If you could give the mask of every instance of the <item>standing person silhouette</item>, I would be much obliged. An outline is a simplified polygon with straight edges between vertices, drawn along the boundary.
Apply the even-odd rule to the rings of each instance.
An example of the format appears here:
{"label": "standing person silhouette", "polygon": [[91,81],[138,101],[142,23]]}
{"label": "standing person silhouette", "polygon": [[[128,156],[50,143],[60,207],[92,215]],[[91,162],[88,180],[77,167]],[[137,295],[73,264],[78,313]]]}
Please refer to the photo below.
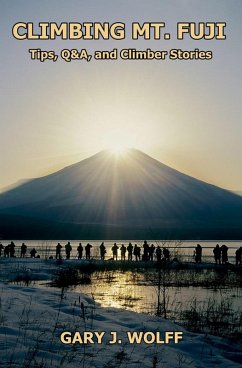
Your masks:
{"label": "standing person silhouette", "polygon": [[135,244],[133,253],[135,257],[135,258],[136,263],[139,259],[140,262],[140,247],[137,246],[137,244]]}
{"label": "standing person silhouette", "polygon": [[9,245],[6,245],[4,249],[4,257],[9,257]]}
{"label": "standing person silhouette", "polygon": [[216,264],[221,264],[221,250],[219,246],[219,244],[217,244],[213,250],[214,258]]}
{"label": "standing person silhouette", "polygon": [[77,248],[78,255],[78,259],[82,259],[83,253],[83,248],[82,243],[79,243],[78,247]]}
{"label": "standing person silhouette", "polygon": [[70,242],[68,242],[65,246],[66,255],[66,259],[70,259],[70,256],[72,249]]}
{"label": "standing person silhouette", "polygon": [[23,258],[25,257],[27,250],[27,245],[24,243],[22,243],[21,248],[21,252],[20,257]]}
{"label": "standing person silhouette", "polygon": [[11,241],[11,243],[9,245],[9,251],[10,257],[14,257],[15,253],[15,245],[13,241]]}
{"label": "standing person silhouette", "polygon": [[115,260],[117,260],[118,256],[118,250],[119,248],[115,242],[112,248],[113,258]]}
{"label": "standing person silhouette", "polygon": [[61,251],[62,247],[60,243],[59,242],[56,246],[56,259],[61,259]]}
{"label": "standing person silhouette", "polygon": [[120,249],[121,251],[121,260],[123,260],[124,261],[126,257],[126,247],[124,245],[123,243]]}
{"label": "standing person silhouette", "polygon": [[149,246],[149,260],[152,261],[153,261],[154,256],[155,248],[154,244],[151,244],[150,248]]}
{"label": "standing person silhouette", "polygon": [[146,240],[145,239],[143,246],[144,251],[143,255],[143,259],[144,261],[148,261],[149,255],[149,246]]}
{"label": "standing person silhouette", "polygon": [[137,246],[137,260],[139,260],[140,262],[141,258],[141,247]]}
{"label": "standing person silhouette", "polygon": [[0,243],[0,258],[2,254],[2,252],[4,249],[4,247],[2,243]]}
{"label": "standing person silhouette", "polygon": [[104,261],[106,252],[106,248],[103,241],[100,246],[100,255],[102,261],[103,259]]}
{"label": "standing person silhouette", "polygon": [[128,254],[128,260],[131,261],[132,261],[133,247],[132,243],[130,242],[127,248]]}
{"label": "standing person silhouette", "polygon": [[197,244],[196,248],[195,249],[195,262],[197,263],[201,263],[202,252],[202,248],[200,244]]}
{"label": "standing person silhouette", "polygon": [[167,262],[170,260],[170,251],[166,248],[164,246],[163,251],[164,261]]}
{"label": "standing person silhouette", "polygon": [[92,246],[90,243],[86,243],[88,244],[85,246],[86,259],[89,259],[90,261],[90,254]]}
{"label": "standing person silhouette", "polygon": [[222,260],[222,264],[226,264],[228,261],[228,247],[226,245],[222,245],[221,248],[221,254]]}
{"label": "standing person silhouette", "polygon": [[242,263],[242,247],[241,247],[237,249],[235,253],[236,261],[236,266],[241,265]]}
{"label": "standing person silhouette", "polygon": [[156,256],[157,262],[161,262],[161,259],[162,251],[159,245],[158,246],[156,249]]}

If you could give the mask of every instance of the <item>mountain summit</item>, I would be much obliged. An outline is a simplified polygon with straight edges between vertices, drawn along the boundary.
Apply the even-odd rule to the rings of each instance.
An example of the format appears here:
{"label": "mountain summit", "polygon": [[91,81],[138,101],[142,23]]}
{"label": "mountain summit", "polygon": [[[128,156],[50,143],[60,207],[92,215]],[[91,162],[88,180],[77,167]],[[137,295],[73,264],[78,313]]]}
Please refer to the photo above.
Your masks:
{"label": "mountain summit", "polygon": [[108,151],[102,151],[91,157],[47,176],[31,180],[11,190],[0,195],[0,219],[3,224],[0,228],[1,236],[6,236],[11,225],[16,236],[20,236],[19,232],[20,225],[16,229],[16,221],[25,227],[27,234],[23,237],[41,237],[41,228],[48,229],[48,235],[52,237],[51,228],[55,230],[53,236],[75,238],[91,237],[136,238],[162,238],[166,237],[175,238],[212,238],[240,238],[242,233],[242,198],[228,191],[206,183],[179,172],[165,165],[142,152],[131,148],[123,155],[118,156]]}

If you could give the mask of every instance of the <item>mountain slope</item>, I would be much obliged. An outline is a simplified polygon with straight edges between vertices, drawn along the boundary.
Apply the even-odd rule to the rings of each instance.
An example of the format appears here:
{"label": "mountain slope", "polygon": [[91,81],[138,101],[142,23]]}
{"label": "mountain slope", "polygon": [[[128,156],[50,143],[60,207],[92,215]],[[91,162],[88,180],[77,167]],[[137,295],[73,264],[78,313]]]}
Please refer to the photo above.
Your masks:
{"label": "mountain slope", "polygon": [[50,175],[29,181],[7,192],[0,195],[0,213],[5,214],[33,218],[70,224],[82,224],[102,226],[117,226],[123,229],[137,227],[144,229],[174,229],[186,227],[190,229],[196,228],[203,229],[214,227],[223,229],[227,228],[230,233],[237,227],[239,227],[242,219],[242,198],[228,191],[206,183],[181,173],[167,166],[139,151],[133,149],[128,151],[126,155],[119,157],[107,151],[103,151],[93,156]]}

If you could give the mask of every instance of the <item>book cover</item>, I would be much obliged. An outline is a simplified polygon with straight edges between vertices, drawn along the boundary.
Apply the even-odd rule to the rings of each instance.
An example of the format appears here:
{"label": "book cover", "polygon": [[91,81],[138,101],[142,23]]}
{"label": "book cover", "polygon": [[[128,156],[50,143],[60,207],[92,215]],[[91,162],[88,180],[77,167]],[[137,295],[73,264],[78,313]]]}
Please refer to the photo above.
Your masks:
{"label": "book cover", "polygon": [[224,0],[104,1],[54,0],[50,1],[0,0],[1,89],[0,250],[0,367],[47,368],[51,367],[116,368],[175,368],[240,367],[242,362],[241,348],[242,316],[241,292],[242,278],[241,260],[242,256],[241,91],[241,2]]}

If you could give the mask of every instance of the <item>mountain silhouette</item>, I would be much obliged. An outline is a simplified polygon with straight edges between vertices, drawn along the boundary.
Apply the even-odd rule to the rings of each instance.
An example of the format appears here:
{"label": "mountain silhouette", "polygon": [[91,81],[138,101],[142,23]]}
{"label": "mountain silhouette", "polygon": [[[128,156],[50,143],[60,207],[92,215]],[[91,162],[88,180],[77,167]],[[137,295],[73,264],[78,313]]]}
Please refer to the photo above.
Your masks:
{"label": "mountain silhouette", "polygon": [[28,181],[0,195],[0,233],[2,237],[14,237],[10,233],[23,238],[44,238],[48,237],[79,238],[150,238],[213,238],[241,238],[242,232],[242,198],[231,192],[188,176],[163,164],[140,151],[131,148],[123,155],[118,156],[108,151],[102,151],[91,157],[47,176]]}

